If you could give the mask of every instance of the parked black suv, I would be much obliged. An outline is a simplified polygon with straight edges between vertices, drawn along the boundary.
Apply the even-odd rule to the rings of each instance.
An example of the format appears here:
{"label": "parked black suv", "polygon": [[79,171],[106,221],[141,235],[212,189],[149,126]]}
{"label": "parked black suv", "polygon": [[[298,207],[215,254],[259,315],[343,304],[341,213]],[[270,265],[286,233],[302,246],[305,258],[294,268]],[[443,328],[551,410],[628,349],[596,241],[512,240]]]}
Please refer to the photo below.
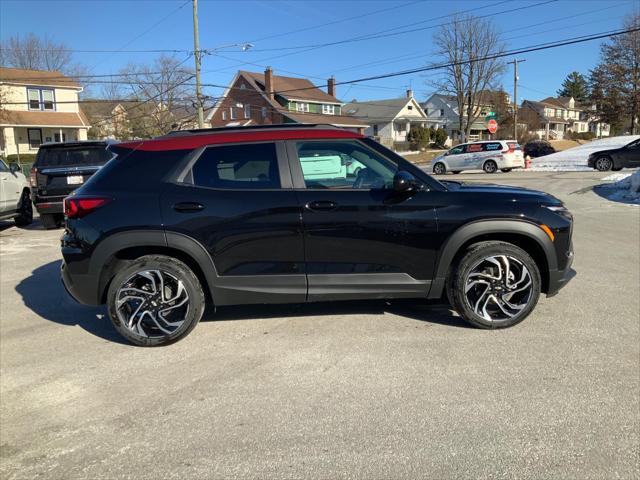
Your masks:
{"label": "parked black suv", "polygon": [[[201,319],[206,301],[217,305],[398,298],[439,299],[445,292],[456,310],[470,323],[481,328],[504,328],[520,322],[532,311],[541,292],[554,295],[572,274],[572,217],[559,200],[547,194],[519,188],[437,181],[396,154],[363,135],[327,126],[292,125],[264,127],[215,129],[171,134],[166,137],[111,146],[110,151],[118,155],[65,201],[66,230],[62,240],[62,277],[69,292],[80,302],[93,305],[107,303],[109,314],[118,332],[137,345],[162,345],[186,336]],[[344,159],[361,163],[363,167],[355,177],[347,174]]]}
{"label": "parked black suv", "polygon": [[40,215],[41,222],[45,228],[50,229],[61,225],[63,220],[63,199],[84,183],[113,156],[106,148],[108,143],[100,141],[81,141],[79,142],[51,143],[41,145],[38,151],[35,162],[31,170],[32,200]]}

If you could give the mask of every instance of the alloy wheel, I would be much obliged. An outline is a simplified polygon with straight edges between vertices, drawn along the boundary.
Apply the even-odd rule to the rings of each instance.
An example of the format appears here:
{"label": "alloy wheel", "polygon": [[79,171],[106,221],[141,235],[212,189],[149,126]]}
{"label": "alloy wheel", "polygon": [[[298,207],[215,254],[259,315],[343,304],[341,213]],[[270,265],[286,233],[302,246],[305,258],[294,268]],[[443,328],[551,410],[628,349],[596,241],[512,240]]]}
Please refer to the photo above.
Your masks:
{"label": "alloy wheel", "polygon": [[189,296],[183,282],[168,272],[156,269],[137,272],[127,279],[118,290],[116,296],[116,312],[121,323],[134,334],[148,338],[158,338],[173,334],[182,326],[189,312]]}
{"label": "alloy wheel", "polygon": [[601,157],[596,160],[596,166],[597,170],[602,171],[607,171],[612,168],[612,163],[610,159],[606,157]]}
{"label": "alloy wheel", "polygon": [[433,169],[434,173],[439,175],[442,174],[443,174],[447,171],[442,163],[437,163],[434,167]]}
{"label": "alloy wheel", "polygon": [[532,298],[533,288],[532,276],[527,268],[521,261],[514,257],[506,255],[497,255],[485,258],[475,264],[470,270],[465,281],[465,300],[476,315],[490,322],[508,320],[514,318],[526,308]]}

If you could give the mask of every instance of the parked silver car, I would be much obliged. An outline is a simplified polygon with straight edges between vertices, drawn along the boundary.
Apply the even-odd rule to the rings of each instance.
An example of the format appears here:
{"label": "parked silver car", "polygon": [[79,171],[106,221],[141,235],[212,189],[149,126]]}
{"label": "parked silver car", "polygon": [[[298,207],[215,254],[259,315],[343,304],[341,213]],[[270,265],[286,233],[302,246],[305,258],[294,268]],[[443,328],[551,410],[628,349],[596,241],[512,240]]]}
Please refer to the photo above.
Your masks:
{"label": "parked silver car", "polygon": [[524,156],[521,148],[517,141],[509,140],[493,140],[468,143],[458,145],[433,160],[433,174],[444,174],[448,172],[459,173],[465,170],[481,169],[488,173],[495,173],[499,170],[507,172],[515,168],[524,168]]}

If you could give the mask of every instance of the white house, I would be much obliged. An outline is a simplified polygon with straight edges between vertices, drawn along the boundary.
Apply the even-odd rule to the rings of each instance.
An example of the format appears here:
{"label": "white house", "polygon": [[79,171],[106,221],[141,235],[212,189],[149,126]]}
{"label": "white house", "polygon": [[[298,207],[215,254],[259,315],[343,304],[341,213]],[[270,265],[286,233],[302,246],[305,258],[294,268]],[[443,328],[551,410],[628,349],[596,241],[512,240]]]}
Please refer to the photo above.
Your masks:
{"label": "white house", "polygon": [[342,110],[345,114],[353,116],[369,125],[365,130],[365,135],[373,136],[382,143],[392,147],[394,143],[405,142],[407,134],[413,125],[427,127],[427,116],[419,104],[414,98],[411,90],[407,90],[407,96],[401,98],[348,103],[344,105]]}
{"label": "white house", "polygon": [[56,71],[44,71],[19,69],[0,67],[0,153],[6,156],[23,153],[30,154],[36,153],[41,143],[80,140],[85,140],[90,124],[78,105],[78,95],[83,89],[73,80]]}

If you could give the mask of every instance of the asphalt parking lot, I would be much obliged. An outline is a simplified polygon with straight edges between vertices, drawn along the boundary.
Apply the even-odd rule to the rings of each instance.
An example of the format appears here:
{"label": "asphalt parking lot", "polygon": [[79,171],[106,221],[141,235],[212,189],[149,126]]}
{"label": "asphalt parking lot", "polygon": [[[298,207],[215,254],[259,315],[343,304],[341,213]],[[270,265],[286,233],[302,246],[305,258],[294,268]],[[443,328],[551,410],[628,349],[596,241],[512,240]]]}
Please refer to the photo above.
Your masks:
{"label": "asphalt parking lot", "polygon": [[595,173],[514,173],[489,176],[482,174],[455,175],[447,179],[499,182],[545,190],[561,198],[575,215],[574,245],[577,276],[557,297],[542,299],[533,314],[517,327],[499,332],[469,329],[443,305],[372,302],[299,306],[229,308],[210,314],[187,339],[166,348],[144,349],[121,342],[101,308],[82,307],[67,298],[59,281],[59,231],[44,231],[36,224],[22,231],[5,222],[0,233],[0,478],[17,478],[413,478],[639,478],[640,469],[640,208],[608,201],[590,190],[605,174]]}

